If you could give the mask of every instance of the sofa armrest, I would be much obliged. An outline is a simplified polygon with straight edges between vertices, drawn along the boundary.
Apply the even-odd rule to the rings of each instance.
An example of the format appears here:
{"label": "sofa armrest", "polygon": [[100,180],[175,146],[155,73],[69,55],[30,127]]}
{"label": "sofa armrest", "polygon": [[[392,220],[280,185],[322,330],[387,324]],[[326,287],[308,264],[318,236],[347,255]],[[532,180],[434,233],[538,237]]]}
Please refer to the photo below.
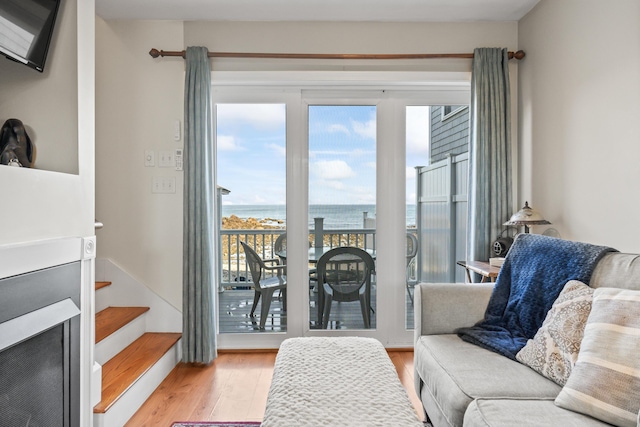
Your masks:
{"label": "sofa armrest", "polygon": [[415,334],[415,342],[421,335],[452,334],[458,328],[472,326],[483,318],[490,297],[495,283],[421,283],[416,285],[414,294]]}

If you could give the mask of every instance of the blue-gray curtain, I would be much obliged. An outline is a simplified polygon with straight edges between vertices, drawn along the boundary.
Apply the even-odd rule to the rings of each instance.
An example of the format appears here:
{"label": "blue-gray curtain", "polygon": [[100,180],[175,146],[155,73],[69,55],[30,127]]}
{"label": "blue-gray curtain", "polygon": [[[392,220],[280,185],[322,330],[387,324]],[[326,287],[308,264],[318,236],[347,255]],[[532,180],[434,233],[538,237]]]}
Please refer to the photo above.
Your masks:
{"label": "blue-gray curtain", "polygon": [[183,262],[183,361],[207,364],[217,357],[215,321],[216,303],[214,260],[214,209],[213,146],[210,66],[207,49],[203,47],[189,47],[186,51],[186,65],[184,107],[184,149]]}
{"label": "blue-gray curtain", "polygon": [[491,255],[491,244],[505,228],[502,224],[510,218],[513,209],[512,196],[512,179],[510,97],[510,88],[507,49],[493,48],[477,48],[474,52],[471,83],[469,170],[468,234],[467,260],[487,260]]}

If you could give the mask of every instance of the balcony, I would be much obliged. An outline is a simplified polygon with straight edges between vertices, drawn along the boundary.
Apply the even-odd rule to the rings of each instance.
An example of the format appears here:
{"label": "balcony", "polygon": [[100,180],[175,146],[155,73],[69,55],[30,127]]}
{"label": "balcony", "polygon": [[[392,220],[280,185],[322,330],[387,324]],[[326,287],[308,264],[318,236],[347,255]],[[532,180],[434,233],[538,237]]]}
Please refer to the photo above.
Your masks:
{"label": "balcony", "polygon": [[[254,294],[251,276],[239,241],[243,241],[249,245],[264,259],[278,258],[274,251],[274,244],[279,235],[286,233],[286,229],[222,229],[219,252],[221,256],[218,275],[219,321],[220,333],[241,333],[258,331],[259,316],[249,316]],[[330,247],[353,246],[368,250],[376,250],[376,236],[375,229],[323,229],[321,224],[316,223],[315,230],[310,230],[309,237],[310,246],[314,246],[316,241],[322,241],[321,246]],[[359,304],[337,304],[331,312],[329,329],[363,329],[363,324]],[[265,331],[280,332],[286,329],[286,318],[281,299],[275,297],[272,303]],[[317,291],[309,285],[310,317],[314,320],[317,310]],[[405,301],[408,315],[407,324],[413,325],[413,307],[407,295]],[[416,271],[415,262],[409,268],[408,280],[415,282]],[[372,309],[376,311],[376,288],[375,277],[372,292]],[[371,328],[376,328],[376,316],[372,316]],[[312,320],[310,328],[317,327]],[[408,229],[407,232],[415,232],[415,229]],[[258,307],[256,314],[260,313]]]}

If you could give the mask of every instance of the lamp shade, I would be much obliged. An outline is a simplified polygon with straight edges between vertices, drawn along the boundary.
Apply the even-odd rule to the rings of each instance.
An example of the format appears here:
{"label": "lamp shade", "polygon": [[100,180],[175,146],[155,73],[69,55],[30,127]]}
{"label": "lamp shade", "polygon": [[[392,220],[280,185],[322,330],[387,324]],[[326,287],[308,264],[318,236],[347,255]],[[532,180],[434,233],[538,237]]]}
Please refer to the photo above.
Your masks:
{"label": "lamp shade", "polygon": [[528,202],[525,202],[525,206],[517,212],[511,216],[511,218],[506,222],[502,225],[526,225],[524,226],[547,224],[551,224],[549,221],[545,220],[541,214],[530,207],[529,208]]}

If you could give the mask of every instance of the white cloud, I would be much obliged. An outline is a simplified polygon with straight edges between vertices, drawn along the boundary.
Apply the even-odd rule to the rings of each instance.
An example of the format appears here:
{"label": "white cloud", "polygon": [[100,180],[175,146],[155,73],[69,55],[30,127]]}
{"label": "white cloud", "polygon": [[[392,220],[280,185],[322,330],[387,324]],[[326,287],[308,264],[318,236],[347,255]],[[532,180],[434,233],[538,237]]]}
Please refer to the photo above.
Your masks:
{"label": "white cloud", "polygon": [[316,162],[311,165],[311,170],[314,175],[324,180],[338,180],[350,178],[356,175],[352,168],[343,160],[333,160],[329,161],[320,161]]}
{"label": "white cloud", "polygon": [[343,190],[346,188],[344,184],[340,181],[332,180],[328,180],[330,181],[324,181],[322,184],[328,188],[336,190]]}
{"label": "white cloud", "polygon": [[242,124],[247,124],[259,129],[272,129],[284,126],[286,118],[285,104],[217,104],[217,118],[218,122],[226,124],[233,122],[238,122]]}
{"label": "white cloud", "polygon": [[338,149],[334,150],[321,150],[309,151],[309,158],[320,156],[346,157],[362,157],[371,154],[375,154],[375,150],[371,150],[353,149],[354,150],[346,149]]}
{"label": "white cloud", "polygon": [[284,146],[277,144],[267,144],[267,148],[269,149],[277,155],[281,157],[286,157],[286,149]]}
{"label": "white cloud", "polygon": [[256,204],[263,204],[268,200],[258,195],[254,195],[253,199],[253,203]]}
{"label": "white cloud", "polygon": [[416,202],[416,193],[415,191],[411,192],[408,191],[406,197],[406,204],[415,204]]}
{"label": "white cloud", "polygon": [[368,121],[364,122],[354,121],[352,119],[351,124],[353,130],[356,134],[364,138],[376,140],[376,122],[375,115],[372,114],[372,117]]}
{"label": "white cloud", "polygon": [[352,189],[352,193],[353,201],[352,203],[357,204],[376,204],[376,196],[375,187],[364,187],[360,186]]}
{"label": "white cloud", "polygon": [[415,180],[417,176],[416,171],[414,167],[407,166],[406,169],[406,179],[407,181],[411,180],[415,182]]}
{"label": "white cloud", "polygon": [[216,139],[216,146],[218,151],[238,151],[243,149],[236,141],[234,136],[230,135],[218,135]]}
{"label": "white cloud", "polygon": [[424,165],[428,159],[429,151],[429,131],[430,107],[426,106],[412,106],[406,108],[406,150],[408,155],[419,155],[422,160]]}
{"label": "white cloud", "polygon": [[327,131],[331,133],[343,133],[347,135],[348,136],[352,135],[351,134],[350,130],[345,126],[341,124],[333,124],[328,126]]}

